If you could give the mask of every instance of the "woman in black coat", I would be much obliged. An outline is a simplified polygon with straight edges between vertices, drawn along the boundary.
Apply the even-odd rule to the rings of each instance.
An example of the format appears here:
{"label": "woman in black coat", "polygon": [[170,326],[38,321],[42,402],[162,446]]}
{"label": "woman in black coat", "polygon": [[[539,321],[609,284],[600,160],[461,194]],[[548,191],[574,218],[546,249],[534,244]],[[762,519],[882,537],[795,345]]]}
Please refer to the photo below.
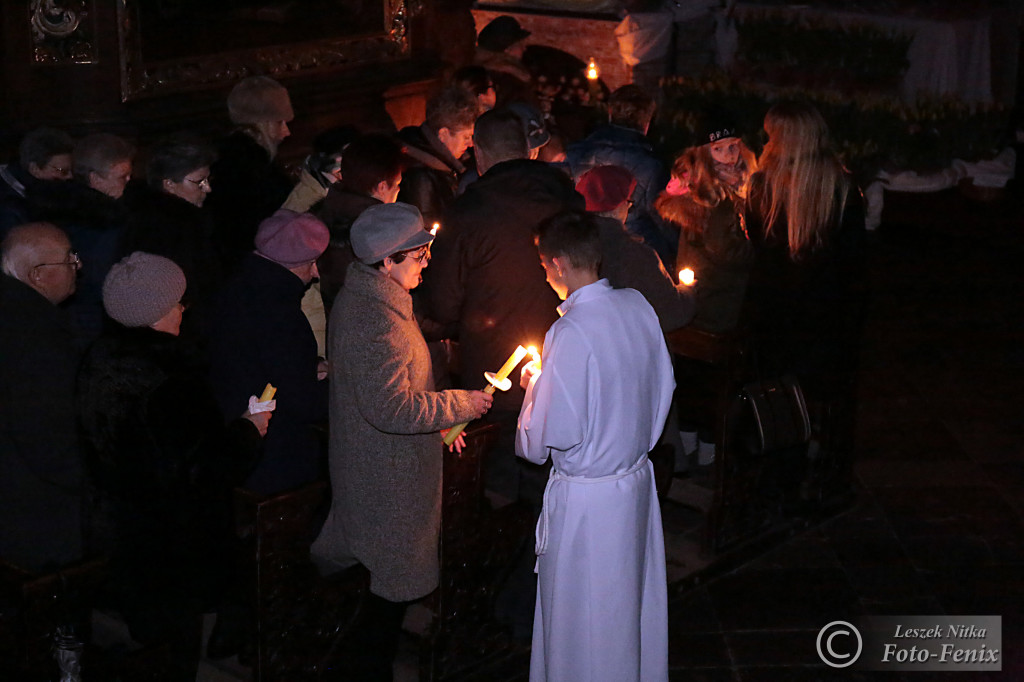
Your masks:
{"label": "woman in black coat", "polygon": [[178,342],[185,278],[180,268],[166,258],[137,251],[114,266],[103,283],[104,308],[117,324],[90,348],[79,377],[81,419],[93,457],[92,470],[96,485],[112,506],[114,533],[113,562],[115,598],[135,640],[142,642],[171,641],[175,668],[168,679],[194,680],[198,663],[200,616],[223,590],[229,545],[229,491],[246,477],[258,457],[270,413],[252,414],[239,404],[240,418],[226,422],[206,383],[204,367]]}
{"label": "woman in black coat", "polygon": [[771,380],[785,373],[796,375],[804,391],[812,425],[812,442],[807,451],[780,458],[779,474],[783,493],[790,502],[811,500],[844,493],[849,483],[852,452],[854,392],[863,304],[864,209],[861,194],[829,146],[827,125],[818,111],[805,103],[782,103],[770,109],[763,125],[770,138],[759,161],[759,171],[752,176],[745,214],[746,229],[756,254],[748,290],[748,298],[754,355],[761,378]]}

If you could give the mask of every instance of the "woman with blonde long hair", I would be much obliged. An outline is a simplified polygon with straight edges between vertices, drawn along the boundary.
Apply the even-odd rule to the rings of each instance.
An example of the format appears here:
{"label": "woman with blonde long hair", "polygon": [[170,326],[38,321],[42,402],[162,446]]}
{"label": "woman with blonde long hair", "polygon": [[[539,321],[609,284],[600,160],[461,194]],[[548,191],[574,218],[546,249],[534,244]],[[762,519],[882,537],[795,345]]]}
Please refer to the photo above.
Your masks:
{"label": "woman with blonde long hair", "polygon": [[791,503],[827,496],[826,486],[848,485],[848,477],[839,476],[828,482],[814,476],[816,470],[807,466],[813,461],[834,473],[848,469],[852,434],[853,392],[863,304],[862,270],[865,233],[863,200],[853,180],[829,146],[827,125],[819,112],[808,103],[788,102],[771,107],[763,125],[770,138],[760,159],[760,169],[751,179],[745,214],[747,232],[756,253],[747,302],[751,315],[752,349],[761,378],[772,378],[788,373],[795,375],[802,386],[811,416],[816,444],[811,450],[780,458],[779,481],[784,498]]}
{"label": "woman with blonde long hair", "polygon": [[785,241],[792,259],[798,260],[825,246],[840,223],[850,196],[853,182],[829,147],[827,125],[819,112],[811,106],[803,103],[786,103],[774,106],[765,117],[764,127],[769,137],[759,163],[760,174],[748,207],[765,234],[751,238],[764,237],[765,241]]}

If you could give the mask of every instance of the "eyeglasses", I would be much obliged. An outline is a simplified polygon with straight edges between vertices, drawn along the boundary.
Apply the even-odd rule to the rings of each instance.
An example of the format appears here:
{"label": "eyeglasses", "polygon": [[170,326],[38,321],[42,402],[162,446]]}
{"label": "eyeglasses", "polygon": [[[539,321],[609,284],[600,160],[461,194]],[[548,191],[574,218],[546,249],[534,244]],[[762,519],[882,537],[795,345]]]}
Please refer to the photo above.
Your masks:
{"label": "eyeglasses", "polygon": [[209,177],[202,178],[201,180],[194,180],[186,177],[184,180],[195,185],[200,187],[204,187],[207,189],[211,189],[210,181]]}
{"label": "eyeglasses", "polygon": [[408,257],[418,261],[422,265],[426,265],[431,260],[431,254],[429,246],[425,246],[413,251],[407,251],[398,253],[391,257],[392,261],[396,264],[400,264],[402,262]]}
{"label": "eyeglasses", "polygon": [[38,264],[32,267],[61,266],[70,266],[77,270],[81,267],[81,260],[78,253],[74,251],[69,251],[67,258],[64,262],[55,262]]}

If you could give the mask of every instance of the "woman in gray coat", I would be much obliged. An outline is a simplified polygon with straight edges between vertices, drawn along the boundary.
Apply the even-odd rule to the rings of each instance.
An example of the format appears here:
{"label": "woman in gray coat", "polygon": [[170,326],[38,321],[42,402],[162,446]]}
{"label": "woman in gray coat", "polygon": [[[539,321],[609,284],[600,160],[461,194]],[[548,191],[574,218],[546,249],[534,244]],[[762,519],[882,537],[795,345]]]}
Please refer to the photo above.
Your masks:
{"label": "woman in gray coat", "polygon": [[352,225],[351,242],[358,261],[349,266],[345,283],[332,308],[329,329],[329,349],[331,368],[331,417],[330,470],[334,502],[324,526],[312,549],[313,557],[323,569],[335,570],[360,562],[371,573],[371,598],[364,611],[365,622],[354,628],[360,641],[354,644],[348,674],[355,680],[390,680],[392,660],[406,603],[432,593],[439,580],[438,547],[441,506],[442,460],[441,430],[482,416],[490,408],[491,396],[481,391],[451,390],[435,392],[430,355],[413,313],[410,291],[421,282],[421,272],[429,260],[432,235],[425,230],[419,211],[406,203],[371,206]]}

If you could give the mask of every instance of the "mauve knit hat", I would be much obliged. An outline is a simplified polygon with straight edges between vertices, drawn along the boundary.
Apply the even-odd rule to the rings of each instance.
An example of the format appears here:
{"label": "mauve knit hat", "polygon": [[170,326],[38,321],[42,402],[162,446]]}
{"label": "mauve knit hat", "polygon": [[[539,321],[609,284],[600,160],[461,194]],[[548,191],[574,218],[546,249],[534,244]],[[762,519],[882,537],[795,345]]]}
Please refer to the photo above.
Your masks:
{"label": "mauve knit hat", "polygon": [[255,239],[256,253],[285,267],[290,268],[312,262],[321,256],[328,246],[330,237],[328,229],[324,223],[310,213],[299,213],[286,209],[279,209],[260,224]]}
{"label": "mauve knit hat", "polygon": [[233,87],[227,98],[227,106],[231,120],[236,124],[250,124],[268,121],[292,121],[294,114],[287,89],[275,80],[265,76],[251,76],[240,81]]}
{"label": "mauve knit hat", "polygon": [[169,259],[157,255],[136,251],[112,266],[103,283],[102,292],[103,305],[108,315],[117,322],[127,327],[147,327],[158,321],[180,302],[186,288],[186,278],[180,267]]}

